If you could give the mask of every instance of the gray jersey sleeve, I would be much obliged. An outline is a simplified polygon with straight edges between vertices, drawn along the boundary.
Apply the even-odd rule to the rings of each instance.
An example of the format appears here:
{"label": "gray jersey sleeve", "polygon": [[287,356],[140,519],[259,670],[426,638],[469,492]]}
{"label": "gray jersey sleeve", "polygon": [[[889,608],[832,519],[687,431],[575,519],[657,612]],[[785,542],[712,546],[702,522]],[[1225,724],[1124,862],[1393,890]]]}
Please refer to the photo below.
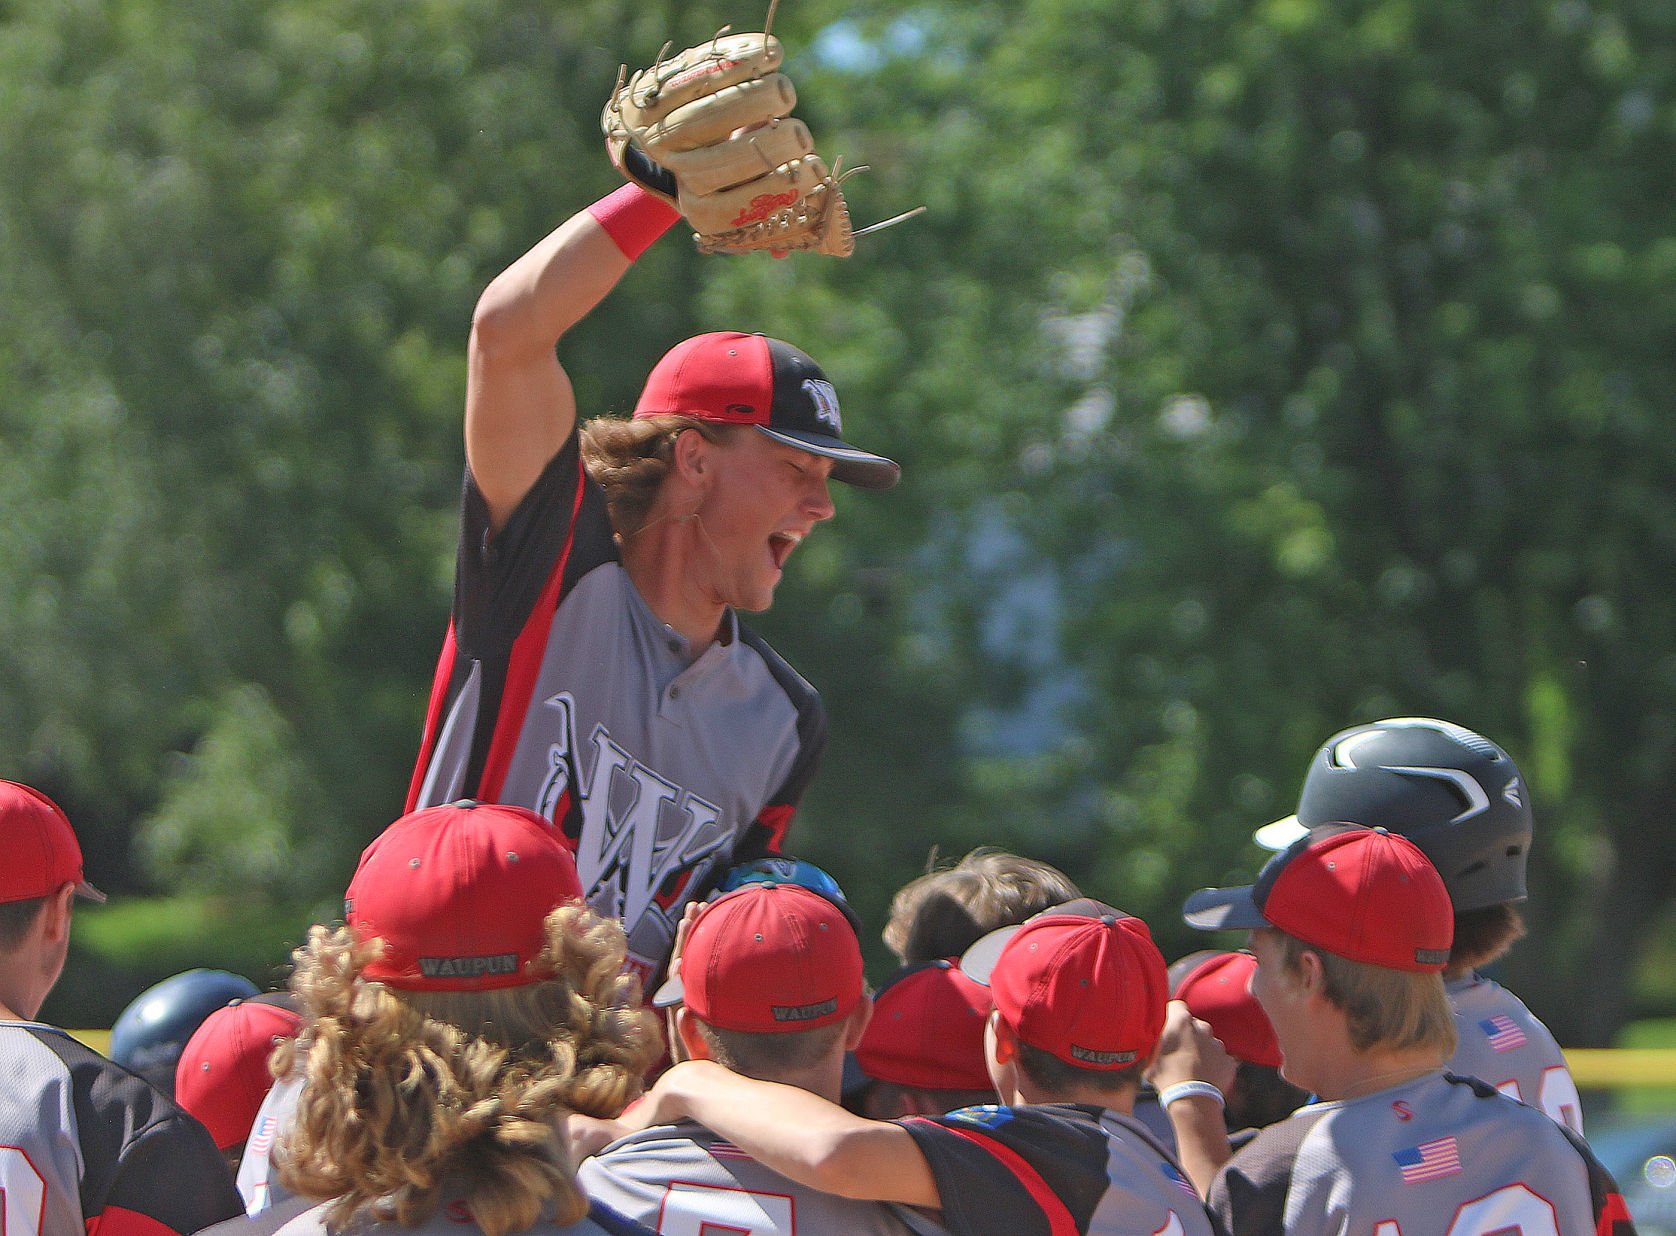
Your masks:
{"label": "gray jersey sleeve", "polygon": [[589,1196],[667,1236],[695,1236],[718,1231],[745,1236],[788,1236],[827,1232],[858,1236],[903,1236],[911,1232],[935,1236],[943,1230],[920,1214],[882,1203],[857,1201],[813,1191],[768,1169],[731,1144],[695,1124],[685,1123],[654,1128],[617,1141],[582,1165],[578,1175]]}

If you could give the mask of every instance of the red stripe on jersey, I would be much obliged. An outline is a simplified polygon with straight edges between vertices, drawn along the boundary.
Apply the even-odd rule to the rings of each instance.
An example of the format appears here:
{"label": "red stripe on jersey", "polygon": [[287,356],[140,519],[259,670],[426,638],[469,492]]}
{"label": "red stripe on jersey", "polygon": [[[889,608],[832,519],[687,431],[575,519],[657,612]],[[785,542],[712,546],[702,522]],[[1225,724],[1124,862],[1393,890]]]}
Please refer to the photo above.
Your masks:
{"label": "red stripe on jersey", "polygon": [[419,795],[432,758],[457,653],[454,623],[450,620],[439,656],[424,724],[423,739],[407,796],[404,815],[417,809]]}
{"label": "red stripe on jersey", "polygon": [[1049,1225],[1050,1236],[1080,1236],[1078,1226],[1065,1204],[1026,1160],[1010,1148],[978,1133],[938,1122],[938,1128],[960,1137],[990,1153],[1018,1180],[1041,1210]]}
{"label": "red stripe on jersey", "polygon": [[475,797],[487,802],[498,802],[522,728],[549,637],[552,619],[557,607],[564,574],[575,540],[576,527],[586,489],[586,479],[579,451],[576,491],[564,545],[545,585],[510,654],[499,712]]}
{"label": "red stripe on jersey", "polygon": [[169,1225],[147,1214],[118,1206],[107,1205],[99,1215],[88,1218],[85,1223],[88,1236],[182,1236]]}
{"label": "red stripe on jersey", "polygon": [[1622,1195],[1614,1191],[1607,1194],[1597,1221],[1597,1236],[1617,1236],[1619,1223],[1623,1225],[1623,1231],[1633,1231],[1633,1219]]}
{"label": "red stripe on jersey", "polygon": [[768,834],[763,846],[769,854],[781,854],[785,836],[789,830],[796,808],[789,804],[771,804],[764,807],[759,813],[755,822],[760,827],[766,830]]}

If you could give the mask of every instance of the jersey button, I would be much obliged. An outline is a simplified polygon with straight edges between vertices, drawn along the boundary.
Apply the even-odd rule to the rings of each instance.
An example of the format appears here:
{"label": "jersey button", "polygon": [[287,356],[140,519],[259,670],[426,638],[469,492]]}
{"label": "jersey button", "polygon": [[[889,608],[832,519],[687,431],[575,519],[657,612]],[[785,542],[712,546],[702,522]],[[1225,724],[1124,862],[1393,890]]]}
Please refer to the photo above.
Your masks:
{"label": "jersey button", "polygon": [[678,699],[680,695],[680,688],[677,686],[673,686],[668,690],[669,698],[672,700]]}

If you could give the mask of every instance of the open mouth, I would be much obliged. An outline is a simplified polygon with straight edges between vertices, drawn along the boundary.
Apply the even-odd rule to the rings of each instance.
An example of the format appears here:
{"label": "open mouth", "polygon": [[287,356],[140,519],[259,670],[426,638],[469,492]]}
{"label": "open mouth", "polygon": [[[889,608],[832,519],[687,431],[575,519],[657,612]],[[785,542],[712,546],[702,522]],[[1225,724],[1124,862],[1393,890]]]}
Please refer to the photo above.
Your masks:
{"label": "open mouth", "polygon": [[800,544],[803,537],[799,534],[782,532],[773,534],[769,539],[769,550],[777,568],[783,569],[784,565],[794,549]]}

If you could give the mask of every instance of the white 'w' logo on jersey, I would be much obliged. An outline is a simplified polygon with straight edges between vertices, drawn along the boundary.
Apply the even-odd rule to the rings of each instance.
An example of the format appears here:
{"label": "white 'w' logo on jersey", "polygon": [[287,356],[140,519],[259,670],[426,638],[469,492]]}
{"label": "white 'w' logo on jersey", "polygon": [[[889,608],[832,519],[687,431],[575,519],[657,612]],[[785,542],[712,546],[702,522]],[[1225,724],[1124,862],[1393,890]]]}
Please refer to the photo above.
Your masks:
{"label": "white 'w' logo on jersey", "polygon": [[559,740],[549,747],[549,769],[536,803],[537,812],[552,820],[566,789],[574,788],[582,819],[576,855],[579,877],[592,908],[603,915],[619,918],[629,929],[649,910],[658,888],[671,876],[699,864],[729,844],[730,834],[717,826],[721,808],[659,775],[614,741],[604,725],[596,725],[590,737],[591,758],[584,773],[583,753],[576,740],[574,698],[562,692],[543,702],[560,713]]}

